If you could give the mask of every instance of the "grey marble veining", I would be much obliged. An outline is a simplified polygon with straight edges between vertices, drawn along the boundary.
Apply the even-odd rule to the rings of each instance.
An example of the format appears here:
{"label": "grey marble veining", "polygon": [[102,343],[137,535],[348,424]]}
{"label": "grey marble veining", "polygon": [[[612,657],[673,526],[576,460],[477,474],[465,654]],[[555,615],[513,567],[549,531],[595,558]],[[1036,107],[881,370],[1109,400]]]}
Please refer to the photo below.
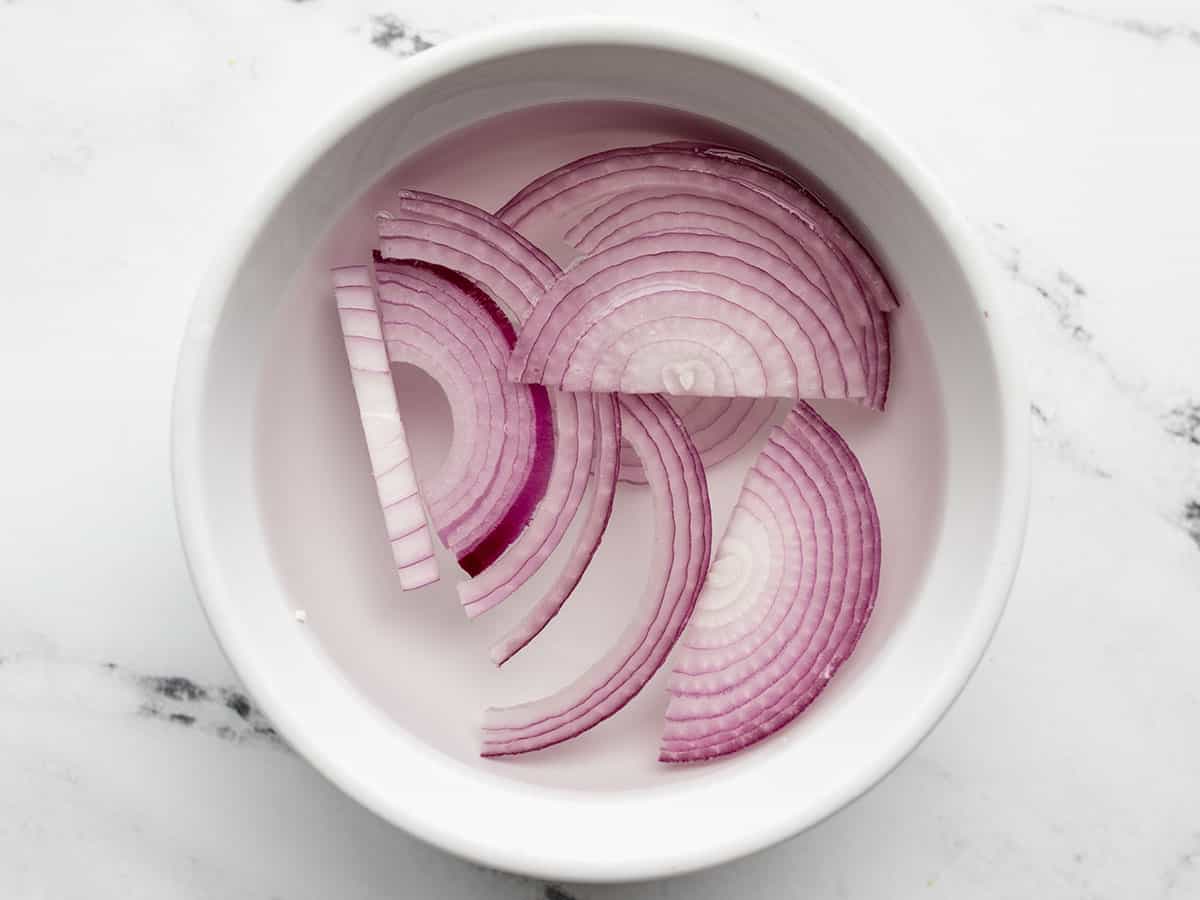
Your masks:
{"label": "grey marble veining", "polygon": [[394,830],[336,791],[285,745],[230,673],[194,601],[174,530],[167,465],[167,421],[175,351],[205,259],[267,174],[338,105],[424,48],[485,25],[563,11],[549,0],[496,5],[317,0],[187,3],[2,0],[0,7],[0,208],[6,327],[0,331],[0,401],[5,411],[0,522],[0,894],[6,898],[378,898],[383,896],[544,900],[782,898],[1192,898],[1200,896],[1200,500],[1200,179],[1200,118],[1193,113],[1200,76],[1200,11],[1188,0],[1089,0],[1060,4],[967,0],[797,5],[783,0],[590,1],[570,11],[642,14],[706,27],[791,54],[870,106],[944,181],[987,253],[994,290],[1030,385],[1035,464],[1029,544],[1004,623],[965,695],[912,757],[867,796],[803,836],[726,867],[660,883],[612,887],[541,884],[464,864]]}
{"label": "grey marble veining", "polygon": [[1200,28],[1182,24],[1171,24],[1132,17],[1103,15],[1088,10],[1073,8],[1051,3],[1044,8],[1049,12],[1117,30],[1138,37],[1161,43],[1176,40],[1187,42],[1200,48]]}
{"label": "grey marble veining", "polygon": [[428,40],[403,22],[398,16],[390,13],[371,15],[371,43],[377,47],[402,57],[409,56],[434,46],[433,42]]}

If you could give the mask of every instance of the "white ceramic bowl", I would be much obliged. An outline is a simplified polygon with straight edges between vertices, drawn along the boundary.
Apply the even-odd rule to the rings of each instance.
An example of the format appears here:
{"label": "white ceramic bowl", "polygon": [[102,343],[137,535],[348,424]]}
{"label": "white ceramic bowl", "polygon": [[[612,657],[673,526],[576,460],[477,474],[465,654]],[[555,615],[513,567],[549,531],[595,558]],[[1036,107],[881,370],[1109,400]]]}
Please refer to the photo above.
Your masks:
{"label": "white ceramic bowl", "polygon": [[[388,81],[337,115],[271,184],[217,262],[199,297],[182,351],[174,412],[174,474],[180,525],[194,580],[217,637],[251,693],[288,740],[332,781],[375,812],[436,845],[487,865],[561,880],[623,880],[684,872],[747,854],[813,825],[873,785],[915,747],[962,689],[999,619],[1017,564],[1028,498],[1027,406],[999,347],[987,286],[963,226],[930,178],[856,107],[810,73],[725,41],[630,23],[574,21],[500,30],[440,46],[403,64]],[[637,584],[637,566],[611,564],[639,553],[640,498],[623,499],[601,557],[564,615],[510,672],[492,672],[486,660],[487,626],[464,621],[449,585],[415,597],[395,591],[325,278],[327,265],[357,258],[369,241],[371,207],[391,186],[383,176],[430,142],[500,112],[561,100],[641,100],[702,114],[740,130],[808,170],[864,233],[904,299],[894,320],[896,367],[891,404],[885,416],[829,407],[868,469],[884,521],[884,576],[877,611],[856,654],[808,713],[772,740],[721,764],[675,769],[654,763],[663,696],[656,682],[626,710],[578,741],[525,760],[485,762],[474,755],[474,730],[484,704],[545,692],[582,667],[624,614],[605,605]],[[521,165],[526,137],[517,133],[458,161],[487,171],[493,153]],[[733,499],[739,474],[714,475],[714,510]],[[309,625],[297,624],[292,609],[308,610]],[[595,150],[582,127],[579,151]]]}

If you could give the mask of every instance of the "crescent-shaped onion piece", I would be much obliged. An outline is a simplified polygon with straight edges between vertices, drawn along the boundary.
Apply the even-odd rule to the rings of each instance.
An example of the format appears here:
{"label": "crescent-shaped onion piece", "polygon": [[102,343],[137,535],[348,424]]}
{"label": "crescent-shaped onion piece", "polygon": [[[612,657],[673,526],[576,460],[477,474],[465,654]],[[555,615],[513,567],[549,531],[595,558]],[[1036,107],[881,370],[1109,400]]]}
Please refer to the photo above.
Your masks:
{"label": "crescent-shaped onion piece", "polygon": [[713,396],[864,397],[866,382],[859,350],[842,312],[829,298],[788,264],[752,245],[721,235],[658,234],[633,238],[581,260],[541,297],[521,331],[508,371],[515,380],[577,390],[686,394]]}
{"label": "crescent-shaped onion piece", "polygon": [[[886,311],[897,307],[896,299],[874,259],[847,227],[812,192],[793,177],[747,154],[715,145],[692,142],[673,142],[664,144],[608,150],[575,160],[535,180],[516,194],[496,215],[524,233],[561,222],[577,221],[581,208],[585,213],[607,198],[633,191],[662,193],[664,188],[726,198],[738,193],[737,188],[748,188],[792,214],[807,229],[844,258],[879,309]],[[699,175],[714,179],[699,189],[704,179]]]}
{"label": "crescent-shaped onion piece", "polygon": [[500,666],[531,642],[559,611],[582,577],[598,547],[611,515],[620,461],[618,450],[621,420],[616,395],[598,395],[594,408],[598,438],[594,443],[592,478],[590,482],[591,497],[583,515],[581,527],[570,555],[560,574],[548,590],[507,633],[492,646],[491,657]]}
{"label": "crescent-shaped onion piece", "polygon": [[870,408],[881,411],[885,408],[889,389],[891,369],[891,344],[889,320],[885,313],[877,309],[872,309],[867,323],[863,326],[861,342],[866,363],[867,395],[863,401]]}
{"label": "crescent-shaped onion piece", "polygon": [[[793,266],[814,285],[836,301],[854,335],[864,367],[867,387],[864,403],[873,408],[883,410],[890,373],[890,351],[886,317],[866,294],[857,276],[841,254],[817,238],[790,213],[773,203],[760,203],[758,211],[723,200],[696,194],[654,194],[639,190],[615,196],[594,209],[565,234],[565,239],[586,255],[603,250],[634,237],[668,233],[721,234],[754,245]],[[795,235],[808,238],[807,245]]]}
{"label": "crescent-shaped onion piece", "polygon": [[[612,508],[617,467],[619,423],[614,397],[555,393],[549,398],[557,444],[551,452],[552,463],[537,471],[545,475],[540,501],[520,503],[510,521],[523,527],[505,527],[481,566],[467,570],[475,577],[457,587],[467,615],[474,617],[494,607],[523,586],[557,548],[579,511],[590,483],[591,497],[563,571],[546,594],[492,653],[500,664],[533,638],[559,609],[584,572],[601,539]],[[401,191],[394,211],[378,215],[381,251],[376,265],[386,265],[385,258],[401,256],[448,269],[499,302],[508,315],[504,327],[519,326],[532,309],[532,302],[562,274],[556,264],[529,241],[490,214],[470,204],[423,192]],[[512,419],[492,419],[463,426],[491,431],[490,441],[514,428]],[[471,478],[457,469],[454,477]],[[452,449],[447,465],[456,458]],[[498,371],[503,379],[503,362]]]}
{"label": "crescent-shaped onion piece", "polygon": [[376,294],[367,266],[351,266],[333,269],[334,293],[374,479],[401,588],[408,591],[438,580],[438,567],[397,401],[381,326]]}
{"label": "crescent-shaped onion piece", "polygon": [[727,755],[766,738],[788,724],[811,704],[856,646],[875,602],[880,572],[880,531],[875,505],[861,466],[842,438],[809,405],[799,402],[773,433],[746,480],[672,671],[660,760],[668,762],[691,762]]}
{"label": "crescent-shaped onion piece", "polygon": [[875,261],[849,229],[795,178],[748,154],[716,145],[681,141],[642,147],[629,147],[601,152],[569,163],[529,184],[507,203],[497,215],[523,231],[570,245],[586,256],[636,237],[666,234],[723,235],[757,247],[795,267],[798,273],[837,303],[855,337],[868,386],[861,402],[881,410],[886,399],[890,360],[886,322],[879,313],[896,308],[896,298]]}
{"label": "crescent-shaped onion piece", "polygon": [[[546,493],[537,515],[495,564],[458,588],[467,615],[475,618],[503,601],[538,571],[564,536],[589,487],[593,493],[572,556],[580,566],[575,577],[557,581],[546,597],[554,597],[553,608],[556,613],[572,590],[598,546],[612,508],[618,455],[619,423],[615,410],[615,397],[606,394],[595,397],[556,392],[556,425],[558,445]],[[509,652],[496,660],[500,664],[513,655]],[[575,565],[568,561],[564,571],[574,571]]]}
{"label": "crescent-shaped onion piece", "polygon": [[420,221],[434,221],[450,225],[490,243],[516,263],[545,284],[553,283],[561,269],[548,255],[518,232],[487,212],[474,205],[439,195],[413,190],[404,190],[397,194],[398,214],[385,214],[392,218],[411,218]]}
{"label": "crescent-shaped onion piece", "polygon": [[711,519],[705,475],[698,456],[677,415],[662,398],[630,396],[620,398],[623,436],[641,457],[653,499],[656,540],[650,576],[639,617],[631,622],[613,647],[574,682],[548,697],[507,708],[492,708],[485,711],[482,755],[492,757],[538,750],[578,736],[622,708],[642,688],[667,657],[691,614],[708,562],[711,540]]}
{"label": "crescent-shaped onion piece", "polygon": [[452,272],[425,264],[376,262],[381,318],[390,362],[411,363],[424,368],[439,381],[451,403],[455,428],[446,466],[430,484],[426,501],[442,542],[455,553],[464,569],[472,575],[490,566],[525,527],[547,486],[554,453],[553,424],[546,391],[528,391],[504,378],[503,367],[513,340],[513,329],[498,308],[477,286]]}

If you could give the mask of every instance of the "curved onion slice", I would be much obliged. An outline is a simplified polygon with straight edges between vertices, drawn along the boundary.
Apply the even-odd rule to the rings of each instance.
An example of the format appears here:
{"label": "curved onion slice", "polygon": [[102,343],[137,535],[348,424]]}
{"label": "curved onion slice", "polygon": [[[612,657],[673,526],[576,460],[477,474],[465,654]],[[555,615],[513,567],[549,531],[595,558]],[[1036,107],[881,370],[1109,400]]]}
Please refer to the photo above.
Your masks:
{"label": "curved onion slice", "polygon": [[517,194],[497,215],[517,227],[560,238],[587,254],[632,237],[666,233],[724,234],[754,245],[792,263],[810,282],[834,298],[853,330],[869,386],[863,403],[881,410],[886,399],[890,358],[887,328],[878,311],[895,309],[898,301],[871,256],[843,224],[794,178],[743,152],[715,145],[678,141],[646,147],[620,148],[581,158],[539,178]]}
{"label": "curved onion slice", "polygon": [[[756,233],[757,239],[738,238],[769,251],[795,266],[803,276],[838,302],[851,322],[863,322],[866,307],[874,305],[845,257],[777,200],[750,185],[713,175],[654,167],[578,185],[559,200],[565,204],[573,199],[592,204],[591,193],[623,185],[625,189],[585,213],[575,213],[579,220],[565,232],[564,239],[584,252],[593,242],[599,247],[617,242],[619,234],[626,237],[660,231],[673,218],[685,229],[728,233],[727,223],[733,223],[739,234]],[[638,186],[639,178],[664,182],[661,188]],[[669,214],[664,207],[669,202],[673,208]]]}
{"label": "curved onion slice", "polygon": [[813,701],[855,647],[873,606],[878,586],[880,559],[879,522],[863,471],[844,440],[807,405],[799,402],[773,434],[748,477],[709,574],[669,683],[670,694],[660,759],[669,762],[697,761],[729,754],[759,741],[785,726]]}
{"label": "curved onion slice", "polygon": [[[570,521],[564,515],[542,516],[536,527],[525,528],[502,557],[486,570],[458,586],[459,596],[468,617],[474,618],[495,606],[527,579],[546,558],[557,540],[549,541],[559,528],[565,530]],[[555,440],[555,452],[546,490],[550,507],[577,506],[586,481],[586,469],[582,478],[577,477],[580,455],[590,454],[593,437],[590,415],[579,415],[587,410],[570,395],[556,393],[553,397]]]}
{"label": "curved onion slice", "polygon": [[[521,332],[509,366],[510,377],[527,382],[551,384],[569,390],[688,393],[726,395],[849,397],[865,395],[865,377],[857,345],[838,306],[792,268],[764,250],[721,235],[664,234],[635,238],[579,261],[541,298]],[[758,362],[748,361],[734,338],[711,330],[734,323]],[[669,294],[691,313],[690,319],[659,301],[627,307],[655,294]],[[669,344],[659,345],[653,323],[670,317]],[[733,374],[735,386],[715,383],[721,367],[715,360],[724,360]]]}
{"label": "curved onion slice", "polygon": [[571,553],[561,573],[547,592],[516,624],[508,633],[493,645],[490,656],[497,665],[502,665],[537,636],[558,612],[581,578],[596,551],[611,515],[619,466],[620,415],[616,395],[597,395],[593,407],[597,415],[596,430],[598,434],[594,447],[591,487],[592,495]]}
{"label": "curved onion slice", "polygon": [[380,239],[380,256],[393,259],[417,259],[456,271],[477,284],[503,308],[512,322],[519,324],[525,321],[536,298],[558,278],[561,270],[549,257],[517,232],[490,214],[469,204],[422,192],[404,191],[399,194],[397,210],[377,213],[377,226]]}
{"label": "curved onion slice", "polygon": [[553,427],[546,392],[524,392],[503,377],[503,366],[513,339],[512,327],[492,302],[478,287],[453,273],[426,265],[378,262],[376,268],[384,336],[391,362],[410,362],[429,370],[442,384],[455,412],[455,431],[448,469],[452,476],[435,479],[428,496],[431,515],[445,544],[455,552],[464,569],[473,574],[489,566],[523,529],[546,489],[553,452]]}
{"label": "curved onion slice", "polygon": [[[864,402],[870,407],[883,410],[890,373],[889,335],[885,316],[866,294],[858,278],[842,256],[805,228],[798,232],[809,244],[797,239],[797,219],[775,203],[758,203],[759,211],[704,195],[647,193],[644,189],[617,195],[590,212],[566,233],[565,239],[586,255],[635,237],[667,233],[722,234],[753,245],[796,267],[801,274],[837,302],[854,334],[864,366],[867,388]],[[754,198],[753,189],[744,188]]]}
{"label": "curved onion slice", "polygon": [[616,645],[572,684],[545,698],[509,708],[492,708],[485,711],[483,756],[502,756],[541,749],[577,736],[623,707],[644,685],[665,660],[692,611],[708,561],[711,539],[711,521],[705,476],[697,454],[678,417],[661,397],[621,397],[622,431],[642,459],[653,494],[656,546],[643,614],[628,626]]}
{"label": "curved onion slice", "polygon": [[[731,457],[756,438],[774,415],[781,401],[770,399],[683,396],[670,398],[669,402],[680,417],[694,444],[707,470]],[[621,446],[620,467],[620,481],[644,486],[646,479],[640,461],[628,443]]]}
{"label": "curved onion slice", "polygon": [[[464,298],[444,276],[429,268],[413,264],[380,263],[376,267],[394,361],[411,362],[427,368],[438,380],[450,401],[456,429],[447,460],[424,489],[440,531],[448,529],[464,506],[464,497],[474,497],[478,481],[494,471],[480,459],[471,459],[466,453],[499,452],[503,442],[473,440],[479,421],[515,423],[501,434],[511,436],[509,450],[527,467],[532,440],[532,396],[505,393],[491,370],[505,357],[510,329],[506,320],[497,320],[483,305]],[[479,294],[474,285],[467,285],[469,299]],[[454,292],[450,298],[442,297],[447,290]]]}
{"label": "curved onion slice", "polygon": [[[643,188],[614,196],[584,216],[565,233],[565,240],[585,255],[642,234],[670,231],[693,230],[703,233],[722,233],[759,247],[794,265],[815,285],[838,300],[847,312],[852,304],[845,304],[842,297],[858,299],[862,291],[840,257],[810,231],[801,231],[811,248],[794,234],[798,224],[793,216],[777,204],[764,201],[755,204],[756,209],[717,197],[694,193],[666,193]],[[752,203],[761,196],[745,187],[746,199]],[[821,266],[821,259],[831,272],[828,276]]]}
{"label": "curved onion slice", "polygon": [[887,315],[877,309],[872,309],[868,321],[862,330],[862,343],[864,357],[866,361],[867,395],[864,399],[864,403],[871,408],[881,411],[885,408],[889,388],[891,367],[890,328]]}
{"label": "curved onion slice", "polygon": [[[475,617],[489,610],[512,594],[534,575],[562,540],[589,485],[589,467],[597,460],[596,481],[592,486],[598,503],[591,503],[585,522],[596,519],[606,524],[611,510],[615,473],[617,455],[618,429],[614,397],[559,393],[555,395],[557,449],[544,500],[545,512],[536,516],[496,563],[470,581],[459,585],[460,598],[469,617]],[[585,526],[577,542],[586,545],[580,551],[589,561],[600,540],[594,529]],[[577,575],[569,587],[579,580]]]}
{"label": "curved onion slice", "polygon": [[[500,664],[533,638],[561,607],[586,568],[600,542],[612,508],[617,465],[619,422],[614,397],[555,396],[553,411],[559,444],[547,475],[544,494],[533,510],[521,509],[524,531],[504,533],[508,541],[503,553],[490,556],[491,565],[472,572],[474,580],[459,585],[459,595],[469,616],[476,616],[494,607],[520,588],[556,549],[579,510],[593,469],[592,497],[573,549],[561,573],[548,592],[492,654]],[[394,212],[379,214],[382,256],[401,255],[452,268],[488,294],[500,298],[514,323],[520,324],[531,310],[531,300],[556,281],[561,273],[556,263],[523,237],[490,214],[467,203],[421,192],[403,191]]]}
{"label": "curved onion slice", "polygon": [[438,568],[398,405],[381,327],[376,295],[367,266],[353,266],[333,269],[334,292],[371,465],[401,588],[408,591],[438,580]]}
{"label": "curved onion slice", "polygon": [[544,287],[540,280],[488,241],[448,224],[430,220],[398,218],[381,212],[377,218],[380,242],[377,258],[393,260],[419,260],[437,265],[461,274],[477,284],[502,307],[510,320],[521,323],[533,307],[530,298],[538,296]]}
{"label": "curved onion slice", "polygon": [[419,220],[440,222],[456,227],[493,245],[515,263],[548,285],[556,279],[560,271],[559,266],[540,249],[518,232],[503,223],[490,214],[473,205],[438,195],[405,189],[397,194],[399,214],[383,214],[393,218],[415,218]]}
{"label": "curved onion slice", "polygon": [[[785,209],[845,259],[881,311],[897,307],[894,295],[870,254],[838,218],[821,203],[812,192],[789,175],[749,155],[720,146],[691,142],[674,142],[646,147],[628,147],[605,151],[576,160],[546,174],[521,190],[496,214],[500,219],[522,230],[542,228],[548,222],[571,220],[581,210],[588,210],[609,197],[633,190],[662,192],[664,188],[691,192],[698,180],[692,176],[709,176],[732,186],[749,187]],[[719,184],[710,184],[711,196],[724,196]]]}

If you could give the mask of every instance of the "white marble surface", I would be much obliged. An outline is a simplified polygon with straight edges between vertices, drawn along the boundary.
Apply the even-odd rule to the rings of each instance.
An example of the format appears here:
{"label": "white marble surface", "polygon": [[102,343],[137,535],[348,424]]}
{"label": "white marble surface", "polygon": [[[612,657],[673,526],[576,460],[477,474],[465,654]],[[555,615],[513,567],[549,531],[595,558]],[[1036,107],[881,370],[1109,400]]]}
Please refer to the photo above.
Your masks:
{"label": "white marble surface", "polygon": [[[167,464],[167,420],[174,355],[196,281],[214,244],[262,180],[329,110],[424,46],[476,28],[565,8],[548,0],[434,3],[417,0],[0,0],[0,411],[0,897],[23,898],[558,898],[560,888],[484,871],[424,846],[362,811],[282,745],[240,694],[191,593],[174,527]],[[1190,898],[1200,896],[1200,189],[1200,7],[1195,0],[1064,0],[1063,5],[983,0],[795,3],[791,0],[590,0],[569,10],[644,13],[701,24],[776,46],[819,68],[876,111],[945,180],[987,246],[1031,384],[1036,447],[1030,540],[1007,616],[976,678],[941,725],[889,779],[841,814],[799,838],[738,863],[678,880],[625,887],[560,886],[575,898]]]}

